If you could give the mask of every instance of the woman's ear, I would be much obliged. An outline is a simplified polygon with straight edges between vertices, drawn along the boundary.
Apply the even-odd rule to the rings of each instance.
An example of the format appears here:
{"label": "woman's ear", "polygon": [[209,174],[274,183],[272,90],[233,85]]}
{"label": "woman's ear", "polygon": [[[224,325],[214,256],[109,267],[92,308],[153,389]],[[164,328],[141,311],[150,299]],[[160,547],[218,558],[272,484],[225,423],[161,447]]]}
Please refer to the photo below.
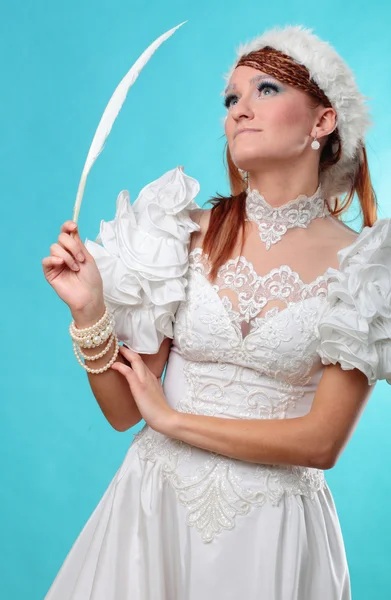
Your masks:
{"label": "woman's ear", "polygon": [[337,123],[337,118],[335,109],[331,107],[327,107],[320,110],[317,121],[314,127],[313,134],[313,138],[316,132],[318,141],[319,140],[324,137],[329,135],[336,129]]}

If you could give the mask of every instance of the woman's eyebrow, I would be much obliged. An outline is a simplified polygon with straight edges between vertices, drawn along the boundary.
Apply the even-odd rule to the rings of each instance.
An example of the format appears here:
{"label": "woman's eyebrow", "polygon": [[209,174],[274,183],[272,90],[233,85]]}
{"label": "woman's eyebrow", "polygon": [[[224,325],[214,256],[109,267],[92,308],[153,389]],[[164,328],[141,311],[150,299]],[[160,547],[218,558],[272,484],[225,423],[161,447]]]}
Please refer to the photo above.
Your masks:
{"label": "woman's eyebrow", "polygon": [[[268,79],[273,78],[272,76],[268,75],[257,75],[250,79],[250,84],[253,84],[263,79]],[[225,95],[228,91],[236,89],[236,85],[233,83],[234,84],[230,84],[225,88],[224,93]]]}

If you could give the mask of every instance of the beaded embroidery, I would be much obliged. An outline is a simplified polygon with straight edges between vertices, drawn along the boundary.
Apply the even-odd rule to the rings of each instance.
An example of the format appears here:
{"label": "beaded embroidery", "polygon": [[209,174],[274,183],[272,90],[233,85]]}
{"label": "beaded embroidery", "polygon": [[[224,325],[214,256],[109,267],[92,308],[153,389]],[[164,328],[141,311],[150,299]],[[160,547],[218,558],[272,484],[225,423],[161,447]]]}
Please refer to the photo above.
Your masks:
{"label": "beaded embroidery", "polygon": [[[283,495],[302,495],[313,499],[316,492],[324,488],[326,484],[323,470],[289,465],[262,465],[254,463],[247,463],[193,447],[181,441],[170,438],[151,429],[147,425],[136,434],[133,444],[137,444],[137,450],[141,459],[159,463],[165,479],[170,482],[175,490],[178,501],[187,508],[186,522],[188,526],[194,526],[201,535],[202,542],[209,543],[224,530],[232,530],[235,526],[236,515],[247,515],[254,507],[260,507],[268,500],[274,506],[278,506]],[[184,461],[193,462],[191,470],[196,474],[186,476],[179,473],[179,467]],[[253,489],[244,483],[244,479],[252,484]]]}

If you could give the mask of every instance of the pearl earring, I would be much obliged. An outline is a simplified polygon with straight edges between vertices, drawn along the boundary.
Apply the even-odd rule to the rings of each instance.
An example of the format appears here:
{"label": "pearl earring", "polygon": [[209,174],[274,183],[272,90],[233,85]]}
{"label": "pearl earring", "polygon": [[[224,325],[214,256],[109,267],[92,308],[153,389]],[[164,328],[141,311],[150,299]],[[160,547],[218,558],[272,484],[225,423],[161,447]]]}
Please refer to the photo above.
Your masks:
{"label": "pearl earring", "polygon": [[318,150],[320,146],[319,140],[318,142],[317,139],[317,135],[315,132],[315,137],[311,144],[311,148],[315,150]]}
{"label": "pearl earring", "polygon": [[246,179],[248,175],[247,171],[243,170],[239,168],[240,169],[238,169],[243,179]]}

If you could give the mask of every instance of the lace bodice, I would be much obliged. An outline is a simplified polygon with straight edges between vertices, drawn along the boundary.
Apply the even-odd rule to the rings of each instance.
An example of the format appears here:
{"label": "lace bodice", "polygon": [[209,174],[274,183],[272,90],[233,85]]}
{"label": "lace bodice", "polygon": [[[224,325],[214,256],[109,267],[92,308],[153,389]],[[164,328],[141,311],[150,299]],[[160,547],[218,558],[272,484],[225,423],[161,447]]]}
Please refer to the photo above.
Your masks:
{"label": "lace bodice", "polygon": [[[339,269],[329,267],[323,248],[316,244],[318,218],[311,219],[305,232],[300,226],[287,229],[280,240],[269,247],[259,238],[258,223],[254,223],[242,252],[221,266],[215,281],[209,281],[210,265],[198,246],[189,252],[190,233],[200,228],[190,216],[193,209],[199,210],[193,199],[198,185],[178,167],[143,189],[132,210],[125,194],[119,196],[115,221],[102,223],[99,239],[103,246],[88,241],[87,249],[94,255],[102,275],[106,302],[115,311],[120,339],[139,352],[155,353],[165,335],[173,340],[163,384],[167,401],[175,410],[188,413],[239,419],[288,419],[309,413],[325,365],[338,362],[343,369],[358,368],[367,375],[369,384],[384,378],[391,384],[391,219],[378,220],[373,227],[364,228],[352,244],[338,252]],[[237,515],[243,515],[266,502],[278,504],[284,494],[312,496],[325,485],[323,470],[305,466],[246,463],[193,447],[158,433],[146,425],[135,437],[129,452],[137,452],[141,460],[155,465],[170,483],[178,500],[187,509],[187,522],[199,531],[202,541],[210,542],[224,531],[234,528]]]}
{"label": "lace bodice", "polygon": [[[230,259],[220,268],[215,282],[210,285],[220,297],[223,305],[232,321],[233,326],[240,329],[243,338],[263,321],[270,319],[279,311],[278,307],[268,308],[269,302],[280,300],[288,306],[303,301],[308,298],[319,296],[325,296],[327,292],[327,275],[319,275],[313,282],[305,283],[300,279],[300,275],[285,264],[275,268],[265,275],[258,275],[252,263],[243,256],[239,256],[234,259]],[[202,248],[196,247],[189,254],[189,264],[190,268],[200,273],[209,281],[209,275],[211,268],[207,255],[203,254]],[[235,300],[231,295],[223,294],[224,290],[234,292]]]}

